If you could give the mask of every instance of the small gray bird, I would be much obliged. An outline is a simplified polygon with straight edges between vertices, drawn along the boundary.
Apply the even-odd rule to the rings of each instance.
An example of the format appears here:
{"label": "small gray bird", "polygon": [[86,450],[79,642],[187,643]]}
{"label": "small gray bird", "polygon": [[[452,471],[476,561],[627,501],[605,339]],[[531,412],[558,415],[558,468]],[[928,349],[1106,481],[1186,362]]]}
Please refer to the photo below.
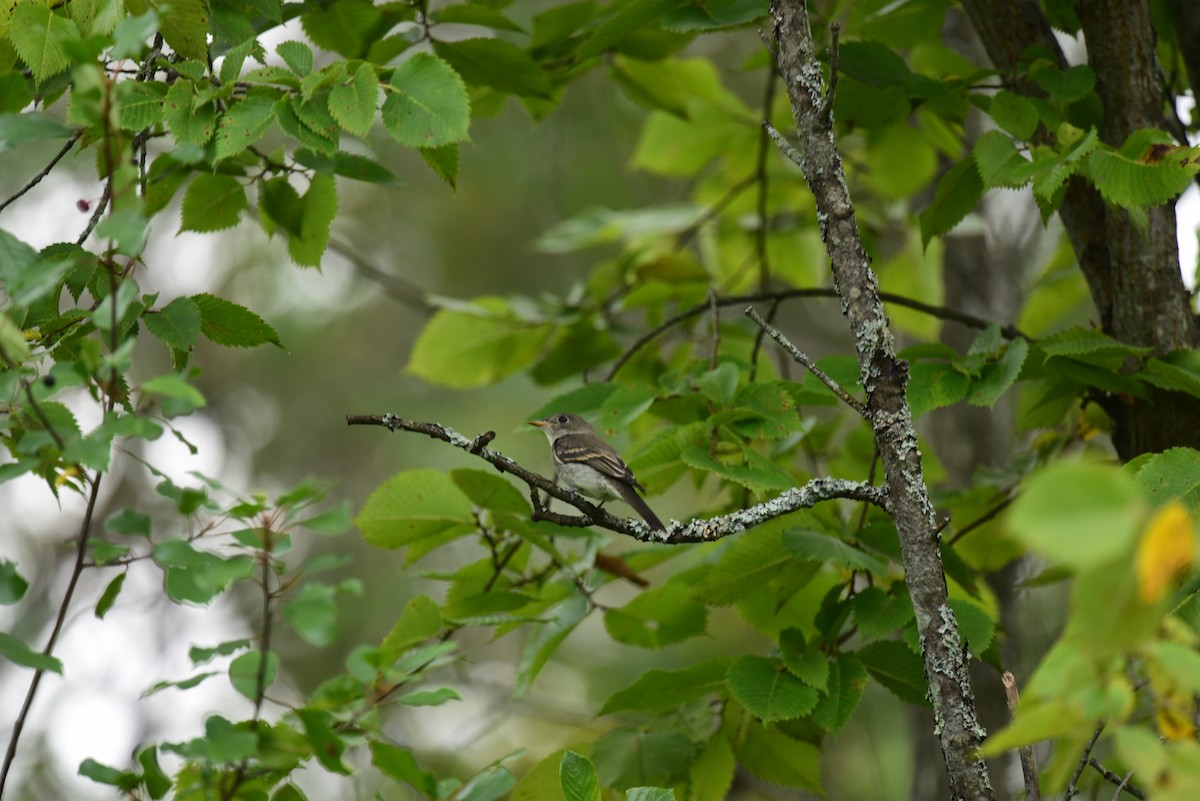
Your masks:
{"label": "small gray bird", "polygon": [[632,507],[653,529],[666,531],[664,525],[637,493],[645,491],[626,464],[612,447],[601,439],[588,422],[576,414],[559,413],[540,420],[529,421],[531,425],[541,428],[550,442],[555,473],[560,484],[583,495],[602,501],[621,499]]}

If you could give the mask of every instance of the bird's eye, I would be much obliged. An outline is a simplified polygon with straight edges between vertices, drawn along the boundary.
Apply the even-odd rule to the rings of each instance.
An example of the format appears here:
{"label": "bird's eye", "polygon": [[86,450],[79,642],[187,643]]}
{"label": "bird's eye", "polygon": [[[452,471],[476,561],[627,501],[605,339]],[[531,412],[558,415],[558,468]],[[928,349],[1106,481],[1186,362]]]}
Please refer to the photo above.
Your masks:
{"label": "bird's eye", "polygon": [[568,422],[568,416],[564,414],[558,417],[557,422],[561,424],[564,424]]}

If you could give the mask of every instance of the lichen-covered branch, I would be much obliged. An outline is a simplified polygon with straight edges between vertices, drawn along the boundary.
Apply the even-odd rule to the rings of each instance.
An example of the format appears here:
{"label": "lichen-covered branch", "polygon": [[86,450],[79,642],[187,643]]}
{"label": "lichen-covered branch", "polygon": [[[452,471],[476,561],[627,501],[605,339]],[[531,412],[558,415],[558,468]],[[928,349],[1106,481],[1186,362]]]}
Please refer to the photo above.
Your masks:
{"label": "lichen-covered branch", "polygon": [[778,64],[785,81],[797,127],[801,167],[816,201],[818,223],[829,254],[834,281],[852,332],[860,366],[860,380],[867,393],[867,414],[886,475],[887,511],[897,525],[907,582],[915,609],[925,670],[937,722],[936,731],[947,766],[953,798],[989,801],[994,798],[985,763],[976,752],[986,734],[977,718],[962,640],[948,601],[933,507],[929,499],[910,408],[905,398],[908,365],[896,358],[895,345],[870,261],[864,249],[835,141],[832,121],[823,115],[823,82],[804,0],[771,0],[771,19],[778,43]]}
{"label": "lichen-covered branch", "polygon": [[[712,541],[747,530],[777,517],[802,509],[810,508],[823,501],[842,498],[886,507],[887,490],[866,483],[832,478],[814,478],[802,486],[788,490],[770,500],[729,514],[707,519],[694,519],[687,523],[670,521],[665,532],[653,530],[641,520],[616,517],[574,492],[562,488],[549,479],[526,469],[513,460],[486,446],[496,436],[491,431],[472,439],[440,424],[407,420],[391,414],[379,415],[347,415],[347,425],[374,425],[386,427],[391,431],[404,430],[423,434],[448,443],[484,459],[500,472],[510,474],[526,483],[532,491],[533,518],[552,521],[562,525],[583,527],[596,526],[627,535],[643,542],[674,544]],[[570,516],[549,511],[536,494],[540,490],[582,511],[585,516]]]}

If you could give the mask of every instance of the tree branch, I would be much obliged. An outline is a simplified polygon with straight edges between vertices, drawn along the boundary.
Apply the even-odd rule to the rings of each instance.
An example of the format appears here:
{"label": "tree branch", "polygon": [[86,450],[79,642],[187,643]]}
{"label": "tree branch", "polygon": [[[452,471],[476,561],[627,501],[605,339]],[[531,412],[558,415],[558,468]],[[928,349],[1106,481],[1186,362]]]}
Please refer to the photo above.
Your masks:
{"label": "tree branch", "polygon": [[[1031,746],[1027,745],[1018,748],[1019,760],[1021,765],[1027,801],[1041,801],[1040,788],[1035,757]],[[1015,715],[1019,702],[1019,694],[1014,675],[1006,670],[1001,677],[1002,684],[1005,691],[1007,703],[1010,713]]]}
{"label": "tree branch", "polygon": [[771,20],[778,39],[779,65],[785,80],[798,133],[800,165],[814,197],[823,241],[828,251],[834,282],[855,341],[868,416],[886,475],[887,511],[897,526],[908,587],[915,610],[926,677],[953,799],[992,801],[994,795],[985,763],[977,753],[986,733],[977,717],[963,644],[948,599],[932,503],[929,499],[910,408],[905,398],[908,365],[899,361],[875,276],[862,243],[831,121],[821,113],[823,96],[821,74],[804,0],[771,0]]}
{"label": "tree branch", "polygon": [[83,128],[76,130],[60,150],[45,167],[18,191],[0,203],[0,213],[6,208],[33,188],[45,178],[53,169],[72,149],[83,133]]}
{"label": "tree branch", "polygon": [[1121,790],[1128,793],[1138,799],[1144,800],[1146,796],[1144,791],[1129,783],[1130,776],[1122,777],[1114,773],[1106,768],[1093,757],[1090,757],[1087,762],[1108,781],[1118,787],[1118,791],[1115,797],[1119,797]]}
{"label": "tree branch", "polygon": [[[402,430],[423,434],[450,444],[484,459],[500,472],[512,475],[530,486],[534,520],[549,520],[565,526],[579,527],[598,526],[645,542],[671,544],[712,541],[741,532],[770,520],[801,509],[810,508],[823,501],[839,498],[870,502],[883,508],[887,502],[887,489],[864,483],[832,478],[817,478],[752,507],[709,519],[694,519],[685,524],[672,520],[665,531],[654,531],[642,520],[616,517],[574,492],[565,489],[549,479],[528,470],[499,452],[484,446],[496,435],[489,431],[472,440],[441,424],[407,420],[391,414],[377,415],[346,415],[347,425],[374,425],[386,427],[391,431]],[[537,489],[582,511],[584,516],[564,515],[548,511],[537,496]]]}
{"label": "tree branch", "polygon": [[1068,801],[1080,792],[1076,786],[1086,767],[1094,747],[1105,727],[1103,720],[1097,727],[1089,740],[1085,745],[1077,765],[1070,779],[1063,797],[1064,801]]}
{"label": "tree branch", "polygon": [[[1011,340],[1020,337],[1032,342],[1037,340],[1027,336],[1014,325],[997,323],[952,309],[931,304],[889,292],[878,292],[877,296],[884,302],[906,307],[941,319],[953,321],[978,330],[984,330],[996,324],[1004,337]],[[759,302],[773,301],[777,302],[797,298],[834,298],[839,296],[836,288],[822,287],[809,287],[723,297],[716,300],[717,305],[722,307],[753,304]],[[709,310],[711,305],[707,300],[671,317],[639,338],[616,360],[606,376],[605,381],[611,381],[624,365],[643,347],[665,332]]]}
{"label": "tree branch", "polygon": [[752,307],[748,307],[744,312],[785,350],[790,354],[795,361],[807,369],[839,398],[862,417],[869,419],[866,409],[861,402],[852,396],[833,379],[816,365],[809,356],[800,350],[780,332],[760,316]]}

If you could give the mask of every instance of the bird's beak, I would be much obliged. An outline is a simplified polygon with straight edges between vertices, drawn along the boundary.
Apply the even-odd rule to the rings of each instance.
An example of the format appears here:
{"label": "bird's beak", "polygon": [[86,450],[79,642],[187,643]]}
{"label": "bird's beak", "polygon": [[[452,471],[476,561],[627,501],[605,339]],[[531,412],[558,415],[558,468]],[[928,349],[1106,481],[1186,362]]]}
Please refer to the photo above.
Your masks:
{"label": "bird's beak", "polygon": [[533,420],[528,422],[530,425],[542,428],[546,427],[549,423],[545,420]]}

